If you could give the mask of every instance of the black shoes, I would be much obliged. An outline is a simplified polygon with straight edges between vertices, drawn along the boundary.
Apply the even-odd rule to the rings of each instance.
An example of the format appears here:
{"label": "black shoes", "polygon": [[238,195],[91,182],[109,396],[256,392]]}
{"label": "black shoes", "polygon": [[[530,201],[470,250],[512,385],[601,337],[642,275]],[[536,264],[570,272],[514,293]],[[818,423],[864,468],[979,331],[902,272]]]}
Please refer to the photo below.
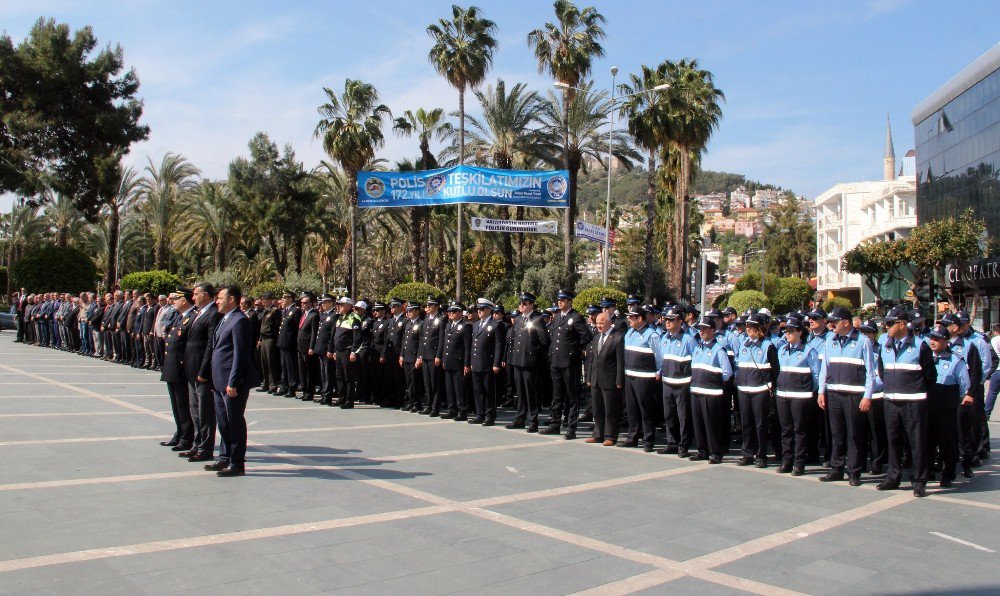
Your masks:
{"label": "black shoes", "polygon": [[172,439],[168,441],[161,441],[159,444],[162,446],[169,447],[173,447],[178,445],[178,440],[174,439]]}
{"label": "black shoes", "polygon": [[616,444],[617,447],[634,448],[638,447],[638,441],[625,441],[621,441]]}
{"label": "black shoes", "polygon": [[763,468],[767,468],[768,466],[767,460],[764,458],[760,458],[755,461],[755,467],[763,469]]}
{"label": "black shoes", "polygon": [[925,483],[913,483],[913,493],[915,497],[921,498],[927,495]]}
{"label": "black shoes", "polygon": [[680,458],[684,459],[689,458],[689,451],[685,449],[681,450],[678,450],[677,454],[679,458]]}
{"label": "black shoes", "polygon": [[696,454],[688,457],[689,461],[704,461],[708,459],[705,455],[700,454]]}
{"label": "black shoes", "polygon": [[796,466],[792,468],[791,475],[794,476],[801,476],[805,474],[805,472],[804,467],[800,466]]}
{"label": "black shoes", "polygon": [[566,440],[573,440],[577,438],[577,436],[575,430],[569,430],[565,433],[564,438]]}
{"label": "black shoes", "polygon": [[869,472],[873,475],[882,475],[883,473],[883,466],[879,464],[880,465],[877,465],[873,464],[870,468]]}
{"label": "black shoes", "polygon": [[514,421],[505,425],[505,429],[525,429],[525,424],[523,421],[517,422],[519,421]]}
{"label": "black shoes", "polygon": [[654,447],[653,443],[645,443],[643,447],[643,451],[647,453],[650,453],[654,451]]}
{"label": "black shoes", "polygon": [[214,458],[212,454],[208,453],[196,453],[189,457],[187,461],[191,462],[195,462],[212,461]]}
{"label": "black shoes", "polygon": [[754,463],[754,459],[748,456],[744,456],[739,459],[736,465],[741,467],[750,465]]}
{"label": "black shoes", "polygon": [[967,465],[963,465],[963,476],[968,479],[970,479],[974,476],[972,466],[965,464]]}
{"label": "black shoes", "polygon": [[885,491],[894,490],[898,489],[900,485],[899,482],[895,482],[886,480],[876,486],[876,489],[880,491]]}
{"label": "black shoes", "polygon": [[723,463],[722,462],[722,457],[717,455],[710,455],[708,459],[709,463],[714,465]]}
{"label": "black shoes", "polygon": [[860,477],[858,476],[853,476],[853,475],[849,477],[849,486],[855,487],[859,487],[862,483]]}
{"label": "black shoes", "polygon": [[561,426],[556,424],[549,424],[544,430],[540,431],[540,434],[547,435],[553,435],[560,434]]}
{"label": "black shoes", "polygon": [[844,481],[844,476],[843,472],[832,472],[832,471],[827,474],[819,478],[821,482]]}
{"label": "black shoes", "polygon": [[207,471],[215,471],[217,472],[226,469],[231,465],[227,462],[221,461],[217,461],[212,464],[205,465],[204,468]]}
{"label": "black shoes", "polygon": [[482,425],[486,420],[487,419],[483,416],[476,416],[476,417],[468,420],[466,421],[470,424],[478,424]]}
{"label": "black shoes", "polygon": [[171,451],[177,452],[181,452],[190,451],[192,447],[190,444],[178,444],[171,448]]}
{"label": "black shoes", "polygon": [[954,481],[950,479],[945,479],[943,477],[939,484],[940,488],[952,488],[954,485]]}
{"label": "black shoes", "polygon": [[590,414],[584,413],[579,416],[579,422],[593,422],[593,418],[592,414]]}
{"label": "black shoes", "polygon": [[231,465],[227,467],[216,472],[217,477],[228,477],[245,476],[245,468],[242,466],[235,466]]}
{"label": "black shoes", "polygon": [[533,424],[529,425],[526,431],[528,433],[538,433],[539,429],[538,425],[536,424]]}
{"label": "black shoes", "polygon": [[792,472],[793,468],[792,464],[787,462],[781,464],[777,470],[777,473],[784,474]]}
{"label": "black shoes", "polygon": [[458,416],[457,415],[456,413],[446,412],[448,413],[441,414],[440,417],[442,419],[454,419]]}
{"label": "black shoes", "polygon": [[495,420],[491,418],[487,418],[483,423],[482,421],[482,426],[494,426],[495,424]]}

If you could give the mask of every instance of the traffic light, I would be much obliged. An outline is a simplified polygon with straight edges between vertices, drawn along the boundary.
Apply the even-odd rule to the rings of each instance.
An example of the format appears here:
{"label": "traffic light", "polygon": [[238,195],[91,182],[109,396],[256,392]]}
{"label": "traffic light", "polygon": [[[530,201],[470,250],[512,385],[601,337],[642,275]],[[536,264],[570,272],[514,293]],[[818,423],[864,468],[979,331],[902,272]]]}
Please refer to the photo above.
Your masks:
{"label": "traffic light", "polygon": [[715,284],[719,282],[719,274],[718,276],[719,265],[711,261],[706,261],[705,268],[705,279],[704,284],[707,285]]}

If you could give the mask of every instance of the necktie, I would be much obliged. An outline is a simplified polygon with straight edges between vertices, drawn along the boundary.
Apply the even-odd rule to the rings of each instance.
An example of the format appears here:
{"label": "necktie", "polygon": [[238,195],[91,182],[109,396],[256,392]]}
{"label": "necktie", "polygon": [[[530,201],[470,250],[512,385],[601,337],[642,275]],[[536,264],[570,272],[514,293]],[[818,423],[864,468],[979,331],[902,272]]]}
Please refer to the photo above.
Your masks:
{"label": "necktie", "polygon": [[895,347],[897,352],[901,351],[903,342],[901,340],[897,340],[896,342],[896,346]]}
{"label": "necktie", "polygon": [[306,321],[306,314],[302,314],[304,315],[300,318],[299,326],[298,328],[300,329],[305,325]]}
{"label": "necktie", "polygon": [[607,332],[606,332],[601,335],[601,336],[598,347],[598,352],[602,349],[604,343],[607,336]]}

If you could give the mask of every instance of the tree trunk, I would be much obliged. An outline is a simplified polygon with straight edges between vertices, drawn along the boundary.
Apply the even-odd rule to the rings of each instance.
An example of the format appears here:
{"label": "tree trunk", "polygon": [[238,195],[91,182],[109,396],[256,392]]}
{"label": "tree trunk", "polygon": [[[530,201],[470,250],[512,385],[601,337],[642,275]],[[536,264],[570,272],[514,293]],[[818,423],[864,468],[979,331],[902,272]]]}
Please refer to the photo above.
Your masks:
{"label": "tree trunk", "polygon": [[650,149],[648,159],[646,210],[645,259],[644,283],[645,287],[645,302],[649,304],[652,300],[653,284],[654,228],[656,201],[655,172],[655,151]]}
{"label": "tree trunk", "polygon": [[163,230],[159,239],[158,239],[156,244],[154,268],[158,270],[161,269],[166,269],[168,265],[167,261],[168,259],[168,238],[165,230]]}
{"label": "tree trunk", "polygon": [[61,248],[66,248],[68,241],[68,231],[69,231],[67,226],[61,226],[58,228],[57,239],[57,245]]}
{"label": "tree trunk", "polygon": [[223,271],[225,267],[224,258],[224,244],[222,238],[216,238],[213,257],[213,262],[214,270],[218,272]]}
{"label": "tree trunk", "polygon": [[287,263],[277,245],[277,240],[273,232],[269,231],[267,234],[267,242],[272,254],[272,259],[278,276],[284,278],[286,273]]}
{"label": "tree trunk", "polygon": [[[514,266],[513,248],[511,234],[507,233],[502,233],[502,247],[505,269],[508,273],[512,271]],[[511,216],[510,207],[508,206],[500,206],[499,213],[501,219],[509,220]]]}
{"label": "tree trunk", "polygon": [[568,187],[568,206],[565,210],[564,219],[564,258],[565,284],[570,291],[574,288],[576,275],[573,261],[572,246],[574,231],[576,200],[576,186],[577,174],[572,167],[569,144],[568,114],[572,100],[569,90],[563,94],[563,149],[564,165],[569,176]]}
{"label": "tree trunk", "polygon": [[422,280],[425,284],[430,282],[430,251],[429,247],[430,243],[430,222],[432,213],[429,207],[423,207],[424,211],[424,215],[422,229],[422,246],[423,250],[422,267]]}
{"label": "tree trunk", "polygon": [[108,258],[105,277],[105,285],[111,291],[115,290],[114,285],[117,280],[117,255],[119,240],[120,214],[117,205],[110,204],[110,215],[108,221],[109,230],[108,239]]}
{"label": "tree trunk", "polygon": [[293,244],[293,257],[296,273],[301,276],[302,272],[302,264],[305,240],[303,236],[299,236],[294,239]]}
{"label": "tree trunk", "polygon": [[[463,206],[460,202],[457,207],[456,237],[456,281],[455,296],[456,300],[460,301],[462,296],[463,268],[462,264],[463,252],[462,232],[463,222]],[[459,148],[460,152],[459,159],[459,164],[464,166],[465,157],[465,85],[459,88],[459,105],[460,125]]]}
{"label": "tree trunk", "polygon": [[420,268],[421,248],[421,220],[419,207],[411,207],[409,210],[411,250],[411,275],[414,282],[418,281]]}

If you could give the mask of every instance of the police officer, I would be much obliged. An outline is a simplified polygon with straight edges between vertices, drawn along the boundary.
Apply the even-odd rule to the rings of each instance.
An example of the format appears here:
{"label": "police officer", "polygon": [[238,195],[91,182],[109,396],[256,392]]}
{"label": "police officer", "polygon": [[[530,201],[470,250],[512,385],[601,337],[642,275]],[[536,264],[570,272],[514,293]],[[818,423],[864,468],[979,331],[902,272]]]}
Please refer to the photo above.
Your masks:
{"label": "police officer", "polygon": [[617,317],[617,304],[614,299],[607,297],[603,297],[599,305],[601,309],[601,311],[608,315],[612,325],[623,337],[628,329],[628,325],[624,317]]}
{"label": "police officer", "polygon": [[[961,318],[957,314],[950,313],[941,318],[941,323],[949,330],[951,351],[966,362],[970,379],[970,392],[975,400],[982,389],[983,373],[986,369],[980,352],[975,343],[973,335],[963,331]],[[959,409],[959,426],[960,450],[964,477],[972,478],[972,468],[981,464],[977,453],[978,433],[976,406],[974,402],[971,406],[962,405]]]}
{"label": "police officer", "polygon": [[334,310],[334,297],[327,293],[320,295],[319,306],[319,317],[316,334],[312,345],[313,355],[316,359],[319,373],[319,400],[313,400],[323,405],[332,406],[335,381],[335,363],[333,359],[328,357],[330,340],[333,334],[335,322]]}
{"label": "police officer", "polygon": [[709,316],[704,316],[695,324],[700,340],[695,347],[691,363],[692,424],[698,453],[689,459],[695,461],[708,459],[710,464],[721,464],[723,455],[728,451],[728,446],[724,441],[723,424],[728,425],[728,407],[725,396],[725,385],[734,374],[725,347],[715,340],[716,318]]}
{"label": "police officer", "polygon": [[899,487],[902,473],[902,448],[904,441],[908,441],[912,456],[913,494],[918,497],[925,497],[928,472],[927,444],[928,390],[936,383],[937,372],[932,351],[927,343],[916,340],[907,327],[909,312],[902,307],[894,307],[885,316],[886,340],[879,355],[878,370],[884,386],[884,405],[888,438],[888,468],[885,480],[877,486],[877,490],[892,490]]}
{"label": "police officer", "polygon": [[[817,408],[813,409],[815,418],[810,426],[808,441],[808,462],[820,463],[820,446],[823,446],[822,465],[829,468],[832,451],[832,441],[828,414],[825,409]],[[805,339],[806,343],[815,350],[821,365],[824,359],[826,342],[832,333],[827,329],[827,314],[824,309],[817,307],[805,314],[809,332]]]}
{"label": "police officer", "polygon": [[333,335],[327,351],[333,353],[335,363],[339,398],[335,405],[343,409],[350,409],[354,407],[355,401],[356,382],[358,361],[357,351],[361,346],[362,339],[361,328],[361,319],[353,310],[354,302],[344,295],[337,303],[340,316],[337,320]]}
{"label": "police officer", "polygon": [[[884,386],[880,376],[876,374],[871,406],[867,414],[869,434],[869,439],[865,445],[869,447],[871,462],[870,473],[874,475],[881,475],[888,460],[888,437],[886,429],[884,406]],[[861,323],[858,330],[867,337],[872,344],[877,362],[883,347],[883,343],[888,336],[884,335],[881,339],[877,337],[879,326],[875,319],[869,319]]]}
{"label": "police officer", "polygon": [[770,317],[761,309],[746,319],[747,337],[742,343],[736,356],[736,368],[735,372],[742,429],[742,456],[737,465],[745,466],[752,463],[759,468],[767,468],[768,427],[774,390],[779,371],[778,352],[769,335]]}
{"label": "police officer", "polygon": [[403,369],[399,362],[399,358],[402,352],[403,336],[406,324],[406,317],[404,311],[404,300],[394,297],[389,300],[389,314],[386,321],[387,327],[384,333],[386,337],[383,369],[385,382],[384,389],[386,394],[383,398],[384,404],[389,407],[398,408],[402,406],[406,389],[404,378]]}
{"label": "police officer", "polygon": [[828,412],[832,439],[831,470],[819,480],[826,482],[844,480],[845,467],[851,486],[860,486],[863,460],[865,453],[865,415],[871,407],[871,398],[874,388],[875,366],[874,353],[870,342],[854,328],[850,311],[844,307],[835,307],[826,319],[834,323],[834,332],[825,343],[818,390],[818,405]]}
{"label": "police officer", "polygon": [[276,395],[294,398],[299,385],[296,338],[301,316],[301,311],[295,303],[295,296],[290,292],[285,291],[282,296],[281,304],[282,308],[282,319],[279,329],[277,346],[280,352],[281,362],[281,375]]}
{"label": "police officer", "polygon": [[387,378],[387,369],[385,365],[387,349],[389,338],[387,333],[390,327],[389,321],[386,315],[386,304],[376,300],[372,305],[372,325],[371,330],[372,338],[370,360],[369,365],[371,389],[374,403],[382,407],[387,407],[391,398],[388,390],[391,380]]}
{"label": "police officer", "polygon": [[557,293],[557,310],[554,314],[549,328],[550,332],[549,362],[552,387],[551,423],[541,434],[560,434],[563,417],[567,419],[566,439],[575,439],[580,410],[579,396],[582,365],[582,351],[591,340],[591,331],[583,316],[573,308],[572,302],[576,295],[564,288]]}
{"label": "police officer", "polygon": [[693,442],[693,428],[691,415],[691,361],[697,341],[682,330],[684,309],[673,305],[663,313],[662,318],[666,328],[660,339],[661,361],[660,373],[663,386],[662,390],[663,412],[666,429],[666,446],[659,452],[663,454],[675,454],[683,458],[689,457],[689,449]]}
{"label": "police officer", "polygon": [[408,404],[409,412],[420,413],[425,402],[424,397],[423,375],[415,365],[420,356],[421,340],[421,334],[423,326],[423,319],[421,315],[421,307],[419,303],[408,302],[406,306],[406,319],[402,336],[402,348],[399,362],[403,369],[406,381],[407,401],[404,405],[404,410]]}
{"label": "police officer", "polygon": [[160,380],[166,382],[176,429],[171,439],[159,443],[181,453],[191,448],[194,437],[194,428],[190,408],[189,381],[185,371],[183,358],[190,328],[196,314],[192,289],[179,287],[173,295],[173,304],[180,319],[171,328],[165,342],[165,355]]}
{"label": "police officer", "polygon": [[793,315],[787,318],[785,326],[785,343],[778,351],[779,373],[776,382],[776,407],[781,428],[781,463],[777,473],[790,473],[794,476],[803,476],[807,458],[807,438],[809,426],[815,418],[813,410],[817,408],[815,399],[820,367],[817,351],[803,340],[807,324],[801,317]]}
{"label": "police officer", "polygon": [[654,448],[658,386],[660,379],[660,365],[661,359],[659,337],[647,323],[645,310],[640,306],[634,305],[629,308],[626,318],[630,327],[624,338],[624,394],[629,426],[629,430],[625,440],[618,444],[623,447],[637,447],[641,426],[644,452],[652,452]]}
{"label": "police officer", "polygon": [[485,298],[478,298],[475,311],[479,320],[472,325],[472,337],[470,366],[476,413],[475,418],[470,419],[469,423],[490,426],[495,425],[496,413],[496,379],[501,370],[505,342],[505,327],[491,316],[496,305]]}
{"label": "police officer", "polygon": [[531,433],[538,432],[538,391],[540,367],[549,346],[549,334],[543,322],[541,313],[535,310],[536,297],[528,291],[520,294],[519,314],[510,331],[509,350],[506,355],[506,365],[512,368],[517,397],[517,410],[513,421],[504,427],[511,429],[524,429],[527,423],[527,432]]}
{"label": "police officer", "polygon": [[270,292],[266,292],[260,297],[264,303],[264,309],[260,317],[260,348],[262,368],[262,384],[260,390],[271,394],[277,394],[281,376],[281,360],[277,344],[279,332],[282,320],[282,310],[277,307],[274,300],[274,295]]}
{"label": "police officer", "polygon": [[441,419],[452,419],[463,422],[468,420],[468,397],[465,391],[465,376],[469,374],[471,362],[472,328],[463,317],[464,305],[456,301],[451,301],[447,308],[447,318],[435,361],[435,366],[439,366],[443,371],[447,408],[447,412],[441,414]]}
{"label": "police officer", "polygon": [[420,353],[416,362],[416,368],[421,369],[426,398],[426,405],[421,414],[436,417],[440,416],[440,409],[444,399],[443,370],[435,362],[444,330],[444,317],[439,313],[440,303],[436,297],[429,296],[425,304],[425,314],[420,335],[421,343]]}
{"label": "police officer", "polygon": [[957,313],[960,325],[960,332],[961,336],[975,345],[981,360],[982,377],[979,383],[973,385],[972,389],[975,403],[971,409],[971,420],[969,421],[972,426],[973,467],[981,466],[981,460],[988,456],[989,435],[988,426],[985,414],[985,390],[984,383],[989,380],[996,366],[993,360],[993,353],[989,341],[981,334],[972,330],[970,317],[967,311],[962,310]]}
{"label": "police officer", "polygon": [[953,486],[958,460],[958,435],[956,421],[961,407],[972,407],[975,398],[970,394],[971,385],[968,365],[964,360],[951,352],[949,342],[950,334],[946,327],[939,325],[928,333],[928,342],[933,354],[937,376],[935,383],[928,388],[928,434],[940,448],[941,474],[940,487],[947,488]]}
{"label": "police officer", "polygon": [[354,312],[361,319],[360,334],[361,338],[359,348],[355,351],[356,357],[356,400],[369,404],[373,403],[372,384],[373,371],[371,369],[372,361],[372,350],[374,322],[369,313],[369,305],[365,300],[360,300],[354,304]]}

